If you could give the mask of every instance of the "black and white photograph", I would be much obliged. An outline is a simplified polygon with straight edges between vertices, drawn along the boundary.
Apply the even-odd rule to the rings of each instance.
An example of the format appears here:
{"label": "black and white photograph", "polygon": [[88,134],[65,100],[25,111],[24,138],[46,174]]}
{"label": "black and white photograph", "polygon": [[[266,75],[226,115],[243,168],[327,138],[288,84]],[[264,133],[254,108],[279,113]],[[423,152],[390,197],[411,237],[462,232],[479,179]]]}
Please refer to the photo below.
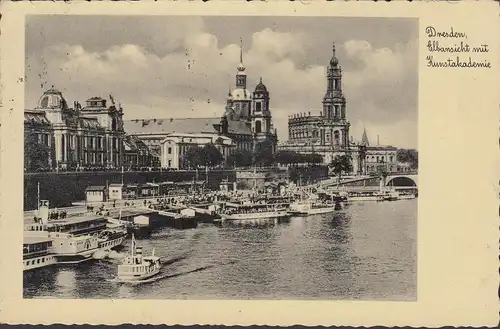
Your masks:
{"label": "black and white photograph", "polygon": [[310,300],[417,301],[419,168],[418,127],[419,107],[418,18],[245,16],[244,11],[238,16],[29,15],[25,23],[23,299]]}

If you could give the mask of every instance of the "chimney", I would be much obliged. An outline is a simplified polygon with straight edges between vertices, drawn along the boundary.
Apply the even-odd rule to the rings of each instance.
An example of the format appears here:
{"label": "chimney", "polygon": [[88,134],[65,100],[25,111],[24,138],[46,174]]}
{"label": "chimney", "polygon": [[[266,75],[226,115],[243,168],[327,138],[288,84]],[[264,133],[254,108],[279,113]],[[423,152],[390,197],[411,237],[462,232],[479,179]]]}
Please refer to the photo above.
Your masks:
{"label": "chimney", "polygon": [[380,146],[379,139],[379,135],[377,135],[377,146]]}

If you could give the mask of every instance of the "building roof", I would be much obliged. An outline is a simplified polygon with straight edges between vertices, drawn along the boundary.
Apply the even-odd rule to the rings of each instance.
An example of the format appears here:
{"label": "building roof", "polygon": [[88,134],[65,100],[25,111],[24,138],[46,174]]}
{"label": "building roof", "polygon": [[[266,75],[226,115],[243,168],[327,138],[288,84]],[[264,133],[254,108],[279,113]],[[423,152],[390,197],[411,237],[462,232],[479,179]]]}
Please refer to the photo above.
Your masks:
{"label": "building roof", "polygon": [[173,141],[177,140],[178,142],[187,143],[193,143],[198,144],[202,138],[202,144],[203,142],[207,143],[207,139],[209,140],[208,143],[218,144],[233,145],[233,142],[231,138],[217,134],[213,133],[200,133],[196,134],[178,133],[173,133],[168,135],[163,139],[161,143],[164,143],[168,141]]}
{"label": "building roof", "polygon": [[23,236],[23,243],[24,245],[31,244],[36,244],[41,243],[53,241],[48,237],[30,237],[25,236],[24,238]]}
{"label": "building roof", "polygon": [[137,137],[132,135],[125,135],[124,142],[124,147],[125,151],[141,151],[145,153],[148,153],[149,151],[148,147]]}
{"label": "building roof", "polygon": [[234,101],[243,100],[251,100],[251,94],[247,89],[237,88],[232,91],[231,96]]}
{"label": "building roof", "polygon": [[267,92],[267,87],[263,84],[262,79],[263,78],[260,78],[260,82],[259,83],[255,88],[255,92],[263,92],[263,93]]}
{"label": "building roof", "polygon": [[366,131],[366,129],[364,129],[361,142],[361,145],[368,146],[370,146]]}
{"label": "building roof", "polygon": [[106,187],[104,186],[88,186],[86,189],[86,191],[102,191],[106,189]]}
{"label": "building roof", "polygon": [[80,116],[78,119],[81,127],[87,129],[103,129],[103,128],[99,123],[97,119],[98,118],[94,118],[84,117]]}
{"label": "building roof", "polygon": [[90,98],[86,101],[104,101],[106,100],[102,98],[97,96],[95,96]]}
{"label": "building roof", "polygon": [[24,113],[24,123],[32,123],[50,125],[50,121],[46,118],[45,113],[44,111],[34,110],[25,110]]}
{"label": "building roof", "polygon": [[[220,118],[216,117],[212,117],[210,118],[200,118],[156,119],[144,119],[128,120],[124,121],[124,130],[129,134],[136,135],[159,134],[184,133],[218,133],[218,132],[215,126],[220,124]],[[228,132],[232,134],[252,134],[251,129],[245,122],[232,120],[228,120]]]}
{"label": "building roof", "polygon": [[49,89],[44,92],[43,95],[58,95],[62,97],[62,93],[58,90],[53,87]]}

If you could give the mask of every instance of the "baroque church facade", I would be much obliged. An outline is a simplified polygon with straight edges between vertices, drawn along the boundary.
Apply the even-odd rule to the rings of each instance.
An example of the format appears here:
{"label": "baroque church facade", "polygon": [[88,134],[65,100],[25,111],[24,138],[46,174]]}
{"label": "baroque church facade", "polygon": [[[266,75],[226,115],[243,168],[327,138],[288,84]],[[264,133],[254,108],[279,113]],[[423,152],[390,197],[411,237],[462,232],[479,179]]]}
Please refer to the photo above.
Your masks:
{"label": "baroque church facade", "polygon": [[350,135],[350,123],[347,119],[346,100],[342,88],[342,68],[336,55],[335,43],[333,44],[332,55],[326,73],[326,90],[322,102],[322,109],[319,114],[301,113],[289,115],[288,120],[288,130],[289,140],[278,145],[279,151],[291,151],[299,153],[315,153],[321,155],[325,164],[330,163],[336,156],[347,155],[352,158],[353,173],[364,174],[375,172],[382,167],[391,172],[397,171],[396,148],[391,146],[370,146],[365,129],[361,142],[355,142]]}
{"label": "baroque church facade", "polygon": [[[174,155],[180,159],[192,143],[199,138],[200,134],[210,135],[215,134],[230,138],[234,144],[232,151],[225,154],[225,158],[236,150],[253,151],[260,143],[265,142],[272,146],[273,151],[276,151],[278,139],[276,130],[273,126],[270,105],[270,93],[261,79],[252,92],[248,91],[246,67],[243,62],[243,46],[241,43],[240,54],[240,62],[237,67],[235,83],[235,88],[228,93],[224,112],[221,117],[195,118],[161,118],[128,120],[123,123],[126,132],[140,139],[154,152],[158,153],[163,160],[162,152],[167,148],[161,146],[166,142],[172,143],[168,136],[176,134],[182,134],[186,145],[169,145],[171,150],[179,150],[179,154]],[[192,134],[192,141],[189,141],[189,134]]]}

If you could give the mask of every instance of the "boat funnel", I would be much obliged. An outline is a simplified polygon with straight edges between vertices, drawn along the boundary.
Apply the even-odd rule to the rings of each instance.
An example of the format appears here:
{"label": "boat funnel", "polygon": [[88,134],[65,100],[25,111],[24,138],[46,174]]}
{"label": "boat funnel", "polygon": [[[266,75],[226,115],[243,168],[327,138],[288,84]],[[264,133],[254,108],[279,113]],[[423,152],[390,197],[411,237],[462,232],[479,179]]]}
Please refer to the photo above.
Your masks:
{"label": "boat funnel", "polygon": [[39,206],[37,212],[37,217],[40,218],[42,224],[46,225],[47,223],[48,225],[49,211],[49,201],[47,200],[40,200],[39,202]]}

